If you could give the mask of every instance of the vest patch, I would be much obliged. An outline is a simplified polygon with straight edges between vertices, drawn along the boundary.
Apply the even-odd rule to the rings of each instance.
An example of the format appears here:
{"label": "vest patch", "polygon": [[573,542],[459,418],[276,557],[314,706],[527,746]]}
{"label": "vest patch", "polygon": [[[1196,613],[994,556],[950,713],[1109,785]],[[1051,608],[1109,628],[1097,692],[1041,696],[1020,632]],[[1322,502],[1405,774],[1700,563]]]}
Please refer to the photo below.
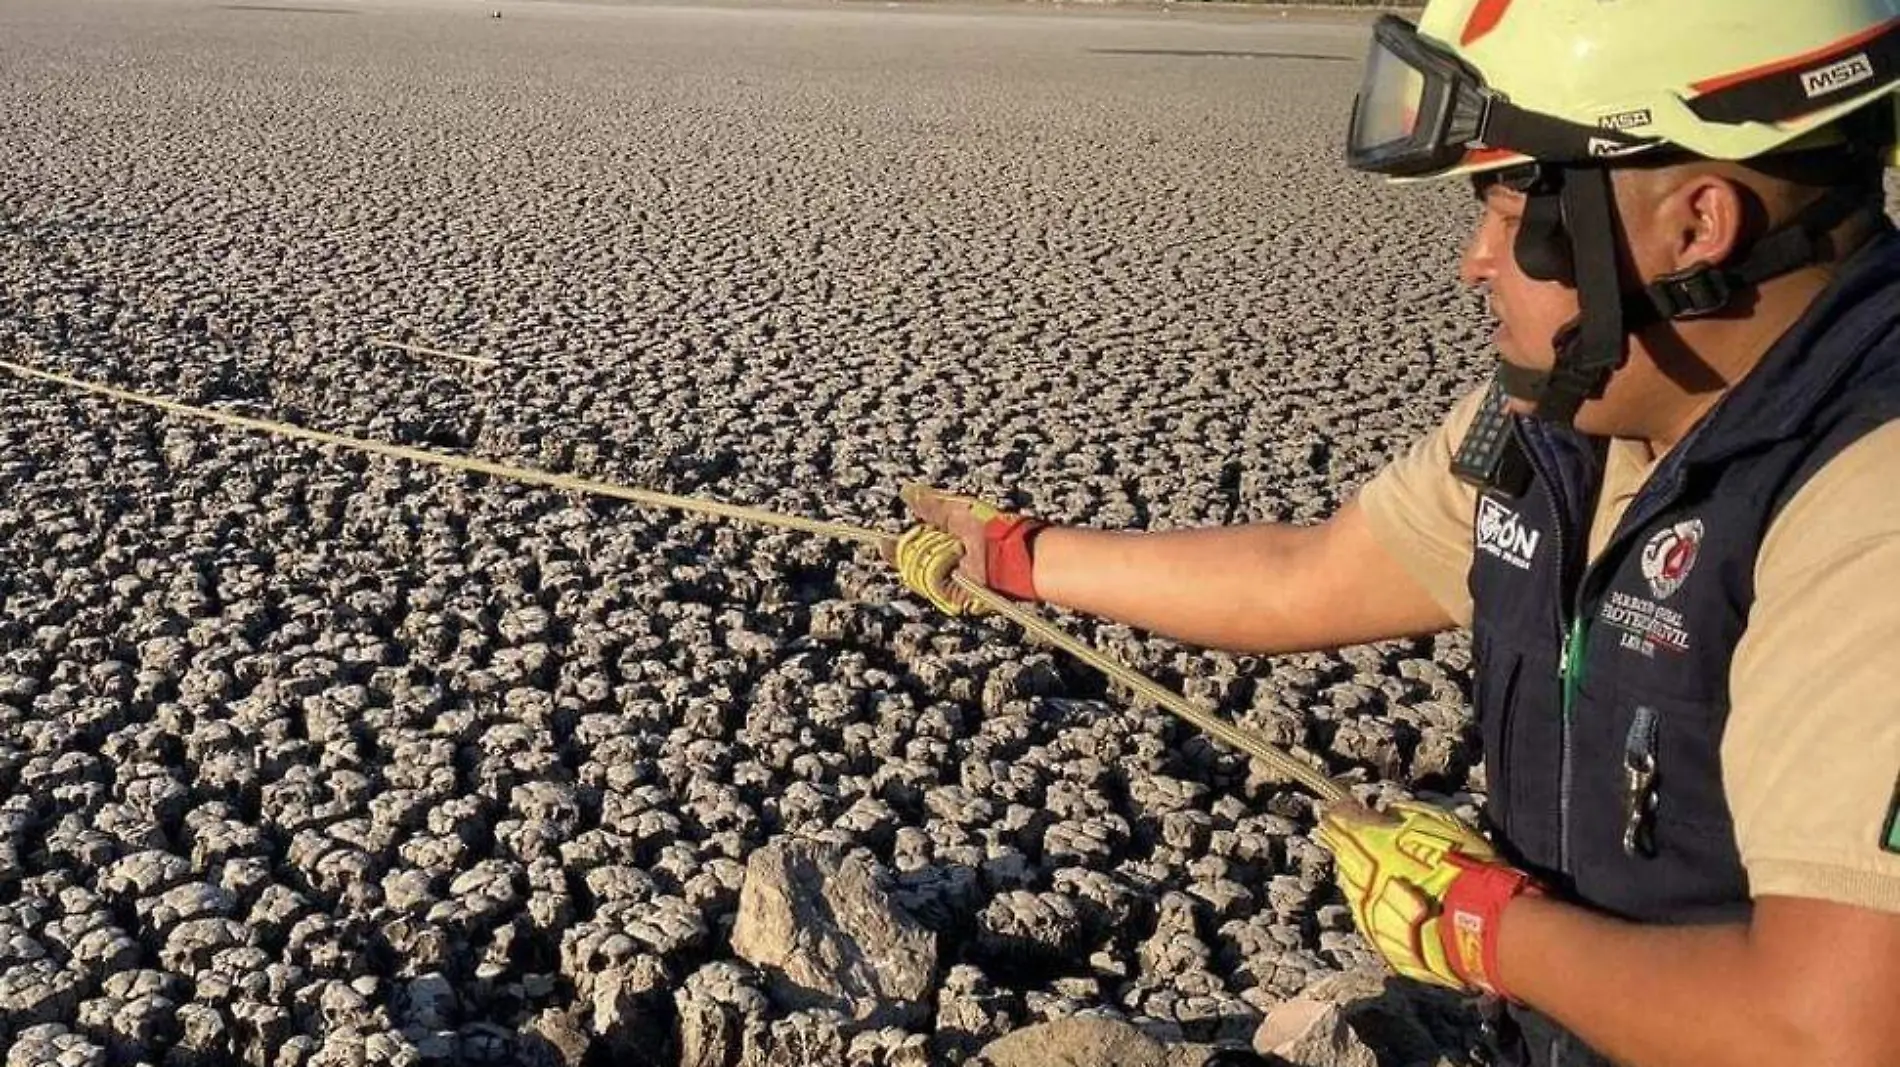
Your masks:
{"label": "vest patch", "polygon": [[1520,570],[1529,570],[1542,539],[1542,532],[1528,528],[1519,514],[1489,496],[1482,496],[1479,501],[1476,541],[1479,550],[1497,558]]}
{"label": "vest patch", "polygon": [[1658,650],[1679,655],[1690,649],[1690,637],[1683,614],[1650,600],[1613,590],[1604,600],[1598,616],[1600,622],[1617,631],[1620,648],[1653,658]]}
{"label": "vest patch", "polygon": [[1674,525],[1655,534],[1643,548],[1640,559],[1641,571],[1656,599],[1666,600],[1679,590],[1688,577],[1698,557],[1705,528],[1700,520],[1689,520]]}

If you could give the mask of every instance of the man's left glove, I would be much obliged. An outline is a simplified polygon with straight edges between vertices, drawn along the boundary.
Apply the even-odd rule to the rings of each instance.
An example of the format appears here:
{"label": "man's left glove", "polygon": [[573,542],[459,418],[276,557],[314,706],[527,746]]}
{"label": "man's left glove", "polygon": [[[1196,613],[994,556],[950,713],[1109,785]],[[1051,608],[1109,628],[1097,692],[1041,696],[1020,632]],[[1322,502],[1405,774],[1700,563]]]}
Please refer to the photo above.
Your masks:
{"label": "man's left glove", "polygon": [[1038,600],[1033,580],[1033,541],[1049,524],[1045,521],[1007,512],[980,500],[949,494],[916,484],[904,486],[900,496],[921,521],[896,540],[891,558],[905,584],[951,616],[971,613],[974,608],[966,594],[952,583],[951,576],[960,571],[970,580],[1017,600]]}
{"label": "man's left glove", "polygon": [[1424,804],[1398,803],[1386,817],[1354,804],[1335,805],[1323,814],[1315,836],[1334,856],[1337,880],[1363,936],[1400,975],[1432,984],[1509,998],[1498,975],[1498,936],[1503,911],[1519,895],[1541,893],[1527,874],[1501,862],[1486,838],[1451,814]]}

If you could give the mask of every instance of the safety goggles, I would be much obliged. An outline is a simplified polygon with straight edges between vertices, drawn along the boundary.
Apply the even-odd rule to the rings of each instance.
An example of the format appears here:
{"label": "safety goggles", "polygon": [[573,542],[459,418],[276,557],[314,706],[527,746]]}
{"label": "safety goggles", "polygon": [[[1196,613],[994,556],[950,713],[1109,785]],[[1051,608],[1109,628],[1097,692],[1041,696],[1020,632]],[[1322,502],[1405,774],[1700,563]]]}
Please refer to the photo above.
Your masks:
{"label": "safety goggles", "polygon": [[1355,169],[1395,177],[1418,177],[1446,171],[1465,162],[1472,153],[1496,152],[1499,156],[1517,155],[1550,163],[1576,163],[1608,160],[1642,151],[1658,143],[1611,130],[1576,124],[1520,108],[1485,86],[1480,75],[1444,49],[1419,35],[1413,23],[1389,14],[1376,21],[1363,83],[1354,105],[1347,146],[1348,164]]}

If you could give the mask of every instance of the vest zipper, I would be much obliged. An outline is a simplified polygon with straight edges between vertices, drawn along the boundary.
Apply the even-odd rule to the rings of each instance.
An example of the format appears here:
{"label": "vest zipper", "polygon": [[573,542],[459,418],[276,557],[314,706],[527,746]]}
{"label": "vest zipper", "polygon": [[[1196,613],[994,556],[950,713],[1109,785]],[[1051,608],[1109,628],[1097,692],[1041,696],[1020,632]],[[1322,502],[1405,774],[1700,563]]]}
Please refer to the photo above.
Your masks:
{"label": "vest zipper", "polygon": [[1580,605],[1569,621],[1566,641],[1560,653],[1561,713],[1561,753],[1559,793],[1559,834],[1558,847],[1559,869],[1568,874],[1569,866],[1571,807],[1574,779],[1573,709],[1582,679],[1585,644],[1587,637],[1586,614]]}
{"label": "vest zipper", "polygon": [[[1550,505],[1554,521],[1551,528],[1558,564],[1560,586],[1558,600],[1565,608],[1562,623],[1566,637],[1559,653],[1560,708],[1560,770],[1559,774],[1557,864],[1559,872],[1570,874],[1570,832],[1574,769],[1574,737],[1572,709],[1581,679],[1587,614],[1582,593],[1589,568],[1587,560],[1571,561],[1564,531],[1572,513],[1553,472],[1547,467],[1537,449],[1521,441]],[[1581,571],[1574,587],[1567,580],[1574,567]]]}

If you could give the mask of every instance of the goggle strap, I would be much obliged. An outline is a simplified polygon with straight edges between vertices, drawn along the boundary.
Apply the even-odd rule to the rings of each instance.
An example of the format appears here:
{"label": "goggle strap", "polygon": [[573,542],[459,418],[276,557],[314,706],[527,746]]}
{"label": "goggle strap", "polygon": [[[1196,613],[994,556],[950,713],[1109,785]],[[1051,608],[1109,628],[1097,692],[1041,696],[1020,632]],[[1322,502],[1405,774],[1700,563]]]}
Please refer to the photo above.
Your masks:
{"label": "goggle strap", "polygon": [[1635,154],[1662,143],[1654,139],[1637,137],[1618,131],[1582,125],[1520,108],[1501,97],[1492,96],[1480,136],[1481,147],[1506,149],[1552,164],[1580,163],[1613,159]]}

